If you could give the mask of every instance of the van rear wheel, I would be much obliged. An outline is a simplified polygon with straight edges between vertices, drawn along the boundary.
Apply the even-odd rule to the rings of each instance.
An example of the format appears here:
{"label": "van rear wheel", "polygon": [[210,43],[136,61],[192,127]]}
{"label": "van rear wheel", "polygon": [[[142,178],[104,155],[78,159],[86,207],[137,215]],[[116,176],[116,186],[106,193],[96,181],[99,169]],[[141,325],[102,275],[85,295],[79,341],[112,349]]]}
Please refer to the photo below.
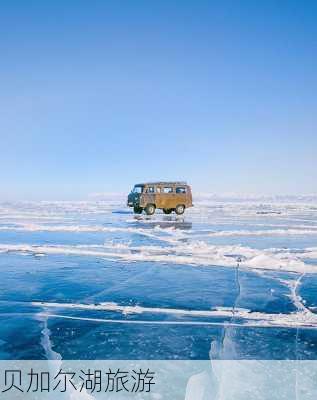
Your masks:
{"label": "van rear wheel", "polygon": [[146,214],[149,215],[153,215],[155,212],[155,205],[152,204],[148,204],[145,209]]}
{"label": "van rear wheel", "polygon": [[183,214],[185,210],[185,206],[181,204],[179,205],[177,205],[175,209],[175,213],[178,215],[182,215]]}
{"label": "van rear wheel", "polygon": [[135,206],[134,209],[134,213],[139,214],[141,214],[143,210],[141,207],[139,207]]}
{"label": "van rear wheel", "polygon": [[173,209],[163,208],[164,215],[165,214],[171,214],[172,210]]}

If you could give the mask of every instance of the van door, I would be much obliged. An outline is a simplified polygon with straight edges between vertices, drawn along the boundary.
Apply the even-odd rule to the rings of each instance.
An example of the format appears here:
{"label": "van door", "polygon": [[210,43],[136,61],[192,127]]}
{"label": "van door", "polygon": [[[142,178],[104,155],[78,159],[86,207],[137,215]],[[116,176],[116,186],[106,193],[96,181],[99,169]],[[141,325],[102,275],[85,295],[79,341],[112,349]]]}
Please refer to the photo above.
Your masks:
{"label": "van door", "polygon": [[147,204],[152,204],[156,205],[156,198],[155,187],[153,186],[146,186],[142,195],[142,207],[146,207]]}
{"label": "van door", "polygon": [[186,207],[190,206],[189,205],[188,202],[188,192],[187,194],[188,189],[187,186],[182,186],[180,185],[175,187],[175,204],[176,202],[175,208],[176,206],[177,205],[182,204]]}
{"label": "van door", "polygon": [[163,188],[160,186],[156,186],[155,189],[155,194],[156,208],[164,208],[164,201]]}

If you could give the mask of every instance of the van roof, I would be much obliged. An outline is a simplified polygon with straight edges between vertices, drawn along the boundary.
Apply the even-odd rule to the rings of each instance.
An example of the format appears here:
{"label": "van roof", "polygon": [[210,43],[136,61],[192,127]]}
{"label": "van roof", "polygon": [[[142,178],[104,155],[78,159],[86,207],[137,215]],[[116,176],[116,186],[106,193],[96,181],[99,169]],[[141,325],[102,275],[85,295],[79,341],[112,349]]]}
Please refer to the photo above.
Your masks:
{"label": "van roof", "polygon": [[148,182],[136,184],[135,186],[155,185],[187,185],[187,182],[183,181],[159,181],[155,182]]}

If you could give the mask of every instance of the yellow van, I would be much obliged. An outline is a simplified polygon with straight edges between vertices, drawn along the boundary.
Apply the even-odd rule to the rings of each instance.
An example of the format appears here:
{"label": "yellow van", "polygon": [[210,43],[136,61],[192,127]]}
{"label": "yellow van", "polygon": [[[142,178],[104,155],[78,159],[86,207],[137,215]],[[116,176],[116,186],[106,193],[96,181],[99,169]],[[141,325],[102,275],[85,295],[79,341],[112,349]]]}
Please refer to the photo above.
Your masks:
{"label": "yellow van", "polygon": [[192,201],[192,196],[191,187],[185,182],[151,182],[147,183],[136,184],[128,196],[127,206],[133,207],[135,213],[140,214],[144,209],[147,215],[151,215],[155,213],[156,209],[162,209],[165,214],[169,214],[174,211],[179,215],[183,214],[186,208],[193,206]]}

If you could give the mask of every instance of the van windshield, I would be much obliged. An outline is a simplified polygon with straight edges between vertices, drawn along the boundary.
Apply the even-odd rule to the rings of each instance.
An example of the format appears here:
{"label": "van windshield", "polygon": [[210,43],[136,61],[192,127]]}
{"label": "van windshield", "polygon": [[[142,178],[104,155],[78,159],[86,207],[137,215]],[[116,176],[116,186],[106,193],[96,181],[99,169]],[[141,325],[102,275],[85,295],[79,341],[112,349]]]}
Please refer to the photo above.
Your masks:
{"label": "van windshield", "polygon": [[143,186],[135,186],[132,191],[134,193],[142,193],[143,191]]}

